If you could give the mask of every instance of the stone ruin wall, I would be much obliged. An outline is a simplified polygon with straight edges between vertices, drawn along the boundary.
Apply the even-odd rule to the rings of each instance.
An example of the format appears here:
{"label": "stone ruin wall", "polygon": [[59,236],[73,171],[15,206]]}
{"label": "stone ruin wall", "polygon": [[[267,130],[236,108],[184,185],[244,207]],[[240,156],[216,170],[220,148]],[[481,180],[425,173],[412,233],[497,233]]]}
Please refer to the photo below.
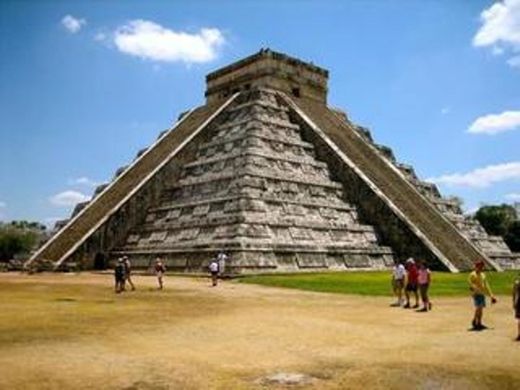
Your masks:
{"label": "stone ruin wall", "polygon": [[340,157],[297,115],[293,115],[293,120],[299,123],[303,130],[303,137],[314,145],[319,158],[336,169],[332,170],[335,180],[342,182],[347,202],[357,205],[362,223],[373,225],[383,244],[391,247],[397,260],[405,261],[409,256],[426,261],[431,267],[439,269],[445,266],[436,257],[410,229],[358,175],[342,161]]}
{"label": "stone ruin wall", "polygon": [[[419,178],[411,165],[405,164],[398,161],[390,147],[376,143],[373,138],[368,128],[352,124],[352,127],[384,157],[388,161],[397,168],[408,181],[424,196],[452,223],[456,226],[459,231],[488,256],[495,261],[504,269],[516,269],[520,268],[520,254],[511,252],[509,248],[505,243],[502,237],[498,236],[488,235],[485,230],[475,218],[464,214],[462,209],[460,200],[455,197],[443,197],[436,185],[432,183],[424,181]],[[335,109],[335,112],[346,121],[350,123],[346,114],[339,109]]]}
{"label": "stone ruin wall", "polygon": [[[96,255],[100,254],[104,255],[106,267],[115,259],[111,252],[115,248],[124,245],[130,231],[137,226],[145,222],[148,208],[158,205],[164,192],[165,183],[175,182],[179,177],[182,171],[182,166],[193,158],[196,153],[198,143],[202,142],[203,132],[189,143],[182,150],[175,158],[163,167],[115,213],[88,239],[74,253],[66,263],[72,263],[83,269],[90,269],[95,268]],[[91,200],[80,204],[75,208],[71,216],[71,219],[84,207],[95,199],[110,183],[104,183],[97,187]],[[146,259],[146,263],[142,261],[136,261],[136,267],[149,268],[149,259]],[[124,166],[117,169],[112,180],[116,179],[128,166]],[[142,149],[136,155],[135,160],[140,156],[148,149]],[[159,139],[165,132],[161,132],[158,137]]]}

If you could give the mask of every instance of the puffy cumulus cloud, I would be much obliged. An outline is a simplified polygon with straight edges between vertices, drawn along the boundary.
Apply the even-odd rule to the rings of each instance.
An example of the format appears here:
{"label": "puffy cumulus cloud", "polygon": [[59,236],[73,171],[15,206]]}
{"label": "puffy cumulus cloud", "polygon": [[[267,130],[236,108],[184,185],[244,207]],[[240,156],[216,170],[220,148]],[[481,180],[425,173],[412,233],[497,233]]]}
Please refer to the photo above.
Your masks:
{"label": "puffy cumulus cloud", "polygon": [[471,124],[467,131],[468,133],[493,135],[504,132],[514,130],[520,128],[520,111],[505,111],[498,114],[490,114],[479,117]]}
{"label": "puffy cumulus cloud", "polygon": [[520,162],[510,162],[508,163],[498,164],[476,169],[467,173],[457,173],[439,176],[439,177],[428,178],[427,181],[439,184],[445,184],[449,186],[455,186],[479,188],[484,188],[489,186],[494,183],[512,180],[516,180],[520,179]]}
{"label": "puffy cumulus cloud", "polygon": [[89,201],[90,197],[80,192],[71,190],[67,190],[54,195],[49,198],[50,203],[55,206],[62,207],[66,207],[73,206],[80,202]]}
{"label": "puffy cumulus cloud", "polygon": [[[506,47],[514,52],[520,52],[520,0],[504,0],[493,4],[488,8],[482,11],[480,18],[482,24],[473,39],[473,45],[477,47],[492,47],[492,54],[503,54]],[[518,61],[514,61],[513,58],[506,62],[511,66],[518,66]]]}
{"label": "puffy cumulus cloud", "polygon": [[62,18],[61,23],[65,28],[70,33],[74,34],[80,31],[84,25],[88,24],[87,23],[85,19],[79,19],[74,17],[70,15],[67,15]]}
{"label": "puffy cumulus cloud", "polygon": [[225,38],[221,31],[215,28],[202,28],[198,33],[192,34],[180,31],[179,32],[168,29],[154,22],[143,20],[133,20],[118,28],[114,34],[114,43],[118,50],[123,53],[149,60],[155,61],[172,62],[201,63],[210,61],[216,58],[218,48],[225,43]]}

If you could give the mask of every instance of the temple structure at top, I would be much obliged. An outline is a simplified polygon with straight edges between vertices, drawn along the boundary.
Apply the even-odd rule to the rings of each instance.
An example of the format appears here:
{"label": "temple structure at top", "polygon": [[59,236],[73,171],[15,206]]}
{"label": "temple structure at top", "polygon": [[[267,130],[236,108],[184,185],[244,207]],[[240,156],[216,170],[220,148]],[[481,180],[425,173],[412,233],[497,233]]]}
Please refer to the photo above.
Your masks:
{"label": "temple structure at top", "polygon": [[309,99],[322,104],[327,104],[327,95],[328,71],[312,64],[264,48],[258,53],[211,73],[206,76],[207,89],[205,95],[209,104],[228,98],[234,93],[245,92],[255,88],[262,87],[284,92],[295,97]]}
{"label": "temple structure at top", "polygon": [[420,180],[411,166],[398,162],[390,148],[377,144],[367,129],[352,123],[344,112],[327,107],[328,70],[270,50],[264,50],[207,75],[206,104],[182,114],[174,127],[160,134],[153,146],[139,152],[133,162],[116,170],[112,181],[98,187],[92,199],[77,206],[69,220],[26,263],[27,267],[50,267],[58,269],[74,264],[83,268],[104,268],[116,257],[128,255],[135,267],[148,267],[155,257],[162,257],[171,271],[203,272],[216,251],[224,250],[230,254],[226,274],[332,270],[383,269],[410,257],[425,260],[431,267],[456,272],[470,269],[475,260],[484,260],[490,269],[520,268],[520,256],[511,252],[500,237],[489,236],[477,221],[463,214],[457,199],[442,197],[435,185]]}

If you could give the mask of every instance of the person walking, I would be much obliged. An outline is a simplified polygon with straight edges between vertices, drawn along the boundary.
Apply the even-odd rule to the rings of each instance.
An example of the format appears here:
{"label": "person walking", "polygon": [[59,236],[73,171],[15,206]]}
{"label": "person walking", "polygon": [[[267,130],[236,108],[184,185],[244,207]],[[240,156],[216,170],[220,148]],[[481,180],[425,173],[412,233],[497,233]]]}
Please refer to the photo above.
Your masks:
{"label": "person walking", "polygon": [[[417,283],[418,271],[415,261],[410,257],[406,262],[407,280],[405,290],[406,304],[402,307],[407,308],[418,308],[419,306],[418,287]],[[410,304],[410,296],[412,292],[415,299],[415,303],[412,307]]]}
{"label": "person walking", "polygon": [[424,306],[420,309],[416,311],[421,312],[426,312],[432,309],[432,305],[430,301],[428,293],[431,282],[431,272],[427,267],[424,261],[418,261],[418,270],[417,281],[420,294],[423,305]]}
{"label": "person walking", "polygon": [[516,279],[513,286],[513,307],[515,315],[517,322],[518,331],[517,336],[515,340],[520,342],[520,274],[519,274]]}
{"label": "person walking", "polygon": [[163,276],[166,271],[166,268],[161,259],[158,257],[155,262],[154,269],[157,278],[158,284],[159,285],[158,289],[162,290],[163,288]]}
{"label": "person walking", "polygon": [[115,293],[120,293],[124,290],[125,276],[125,270],[122,258],[119,258],[116,263],[114,268],[115,286]]}
{"label": "person walking", "polygon": [[480,260],[475,263],[475,270],[470,273],[468,280],[471,293],[475,309],[471,330],[480,331],[488,328],[482,322],[483,314],[483,310],[486,306],[486,294],[490,297],[492,305],[498,301],[493,294],[487,281],[486,276],[483,271],[485,266],[484,261]]}
{"label": "person walking", "polygon": [[[123,263],[125,271],[125,284],[126,282],[131,286],[131,290],[134,291],[135,289],[135,285],[134,285],[132,280],[131,279],[131,264],[129,258],[126,256],[124,256],[123,259]],[[126,285],[123,285],[123,289],[124,287]]]}
{"label": "person walking", "polygon": [[219,274],[222,275],[225,273],[226,262],[228,261],[229,257],[224,251],[220,251],[217,256],[217,260],[219,268]]}
{"label": "person walking", "polygon": [[403,289],[405,285],[406,279],[406,271],[401,261],[398,261],[394,266],[392,273],[392,285],[394,294],[397,298],[397,301],[390,306],[398,307],[402,305],[403,299],[402,300]]}
{"label": "person walking", "polygon": [[217,259],[212,259],[208,267],[211,275],[212,285],[213,287],[217,286],[218,282],[219,264]]}

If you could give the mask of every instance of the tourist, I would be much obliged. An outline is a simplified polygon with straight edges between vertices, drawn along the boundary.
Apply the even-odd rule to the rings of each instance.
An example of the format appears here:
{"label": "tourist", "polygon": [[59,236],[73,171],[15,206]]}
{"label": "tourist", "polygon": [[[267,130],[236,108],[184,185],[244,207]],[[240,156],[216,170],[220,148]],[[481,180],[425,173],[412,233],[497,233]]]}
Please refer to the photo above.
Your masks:
{"label": "tourist", "polygon": [[219,264],[217,259],[212,259],[208,267],[211,275],[212,285],[213,287],[217,286],[218,282]]}
{"label": "tourist", "polygon": [[396,306],[398,307],[402,305],[402,299],[403,289],[405,285],[406,277],[406,271],[401,261],[397,261],[393,269],[392,274],[392,285],[394,294],[397,298],[397,302],[390,306]]}
{"label": "tourist", "polygon": [[115,282],[115,293],[120,293],[124,290],[125,276],[125,270],[122,258],[119,258],[116,263],[114,270]]}
{"label": "tourist", "polygon": [[217,260],[219,268],[219,274],[222,275],[224,274],[225,270],[226,263],[229,258],[229,257],[224,251],[220,251],[217,256]]}
{"label": "tourist", "polygon": [[[407,281],[405,291],[406,303],[403,308],[419,308],[418,300],[419,302],[417,282],[418,271],[415,262],[411,257],[406,261]],[[410,294],[412,293],[414,294],[415,302],[414,306],[410,306]]]}
{"label": "tourist", "polygon": [[161,259],[158,257],[155,262],[154,270],[157,278],[158,284],[159,285],[158,289],[163,289],[163,276],[166,271],[166,268]]}
{"label": "tourist", "polygon": [[514,283],[513,290],[513,306],[515,314],[515,318],[517,319],[518,335],[517,333],[516,341],[520,341],[520,273]]}
{"label": "tourist", "polygon": [[431,281],[431,272],[427,267],[424,261],[418,261],[417,281],[419,290],[423,306],[418,312],[426,312],[432,309],[432,305],[429,298],[428,292]]}
{"label": "tourist", "polygon": [[[128,283],[131,287],[132,291],[136,290],[135,289],[135,287],[131,279],[131,264],[129,258],[126,256],[123,257],[123,262],[125,273],[125,282],[129,282]],[[123,289],[125,288],[125,284],[123,284]]]}
{"label": "tourist", "polygon": [[475,270],[470,273],[468,280],[470,289],[475,307],[475,311],[471,330],[480,331],[488,328],[482,323],[483,310],[486,306],[486,294],[491,298],[491,304],[498,302],[492,293],[483,270],[485,265],[484,261],[480,260],[475,263]]}

